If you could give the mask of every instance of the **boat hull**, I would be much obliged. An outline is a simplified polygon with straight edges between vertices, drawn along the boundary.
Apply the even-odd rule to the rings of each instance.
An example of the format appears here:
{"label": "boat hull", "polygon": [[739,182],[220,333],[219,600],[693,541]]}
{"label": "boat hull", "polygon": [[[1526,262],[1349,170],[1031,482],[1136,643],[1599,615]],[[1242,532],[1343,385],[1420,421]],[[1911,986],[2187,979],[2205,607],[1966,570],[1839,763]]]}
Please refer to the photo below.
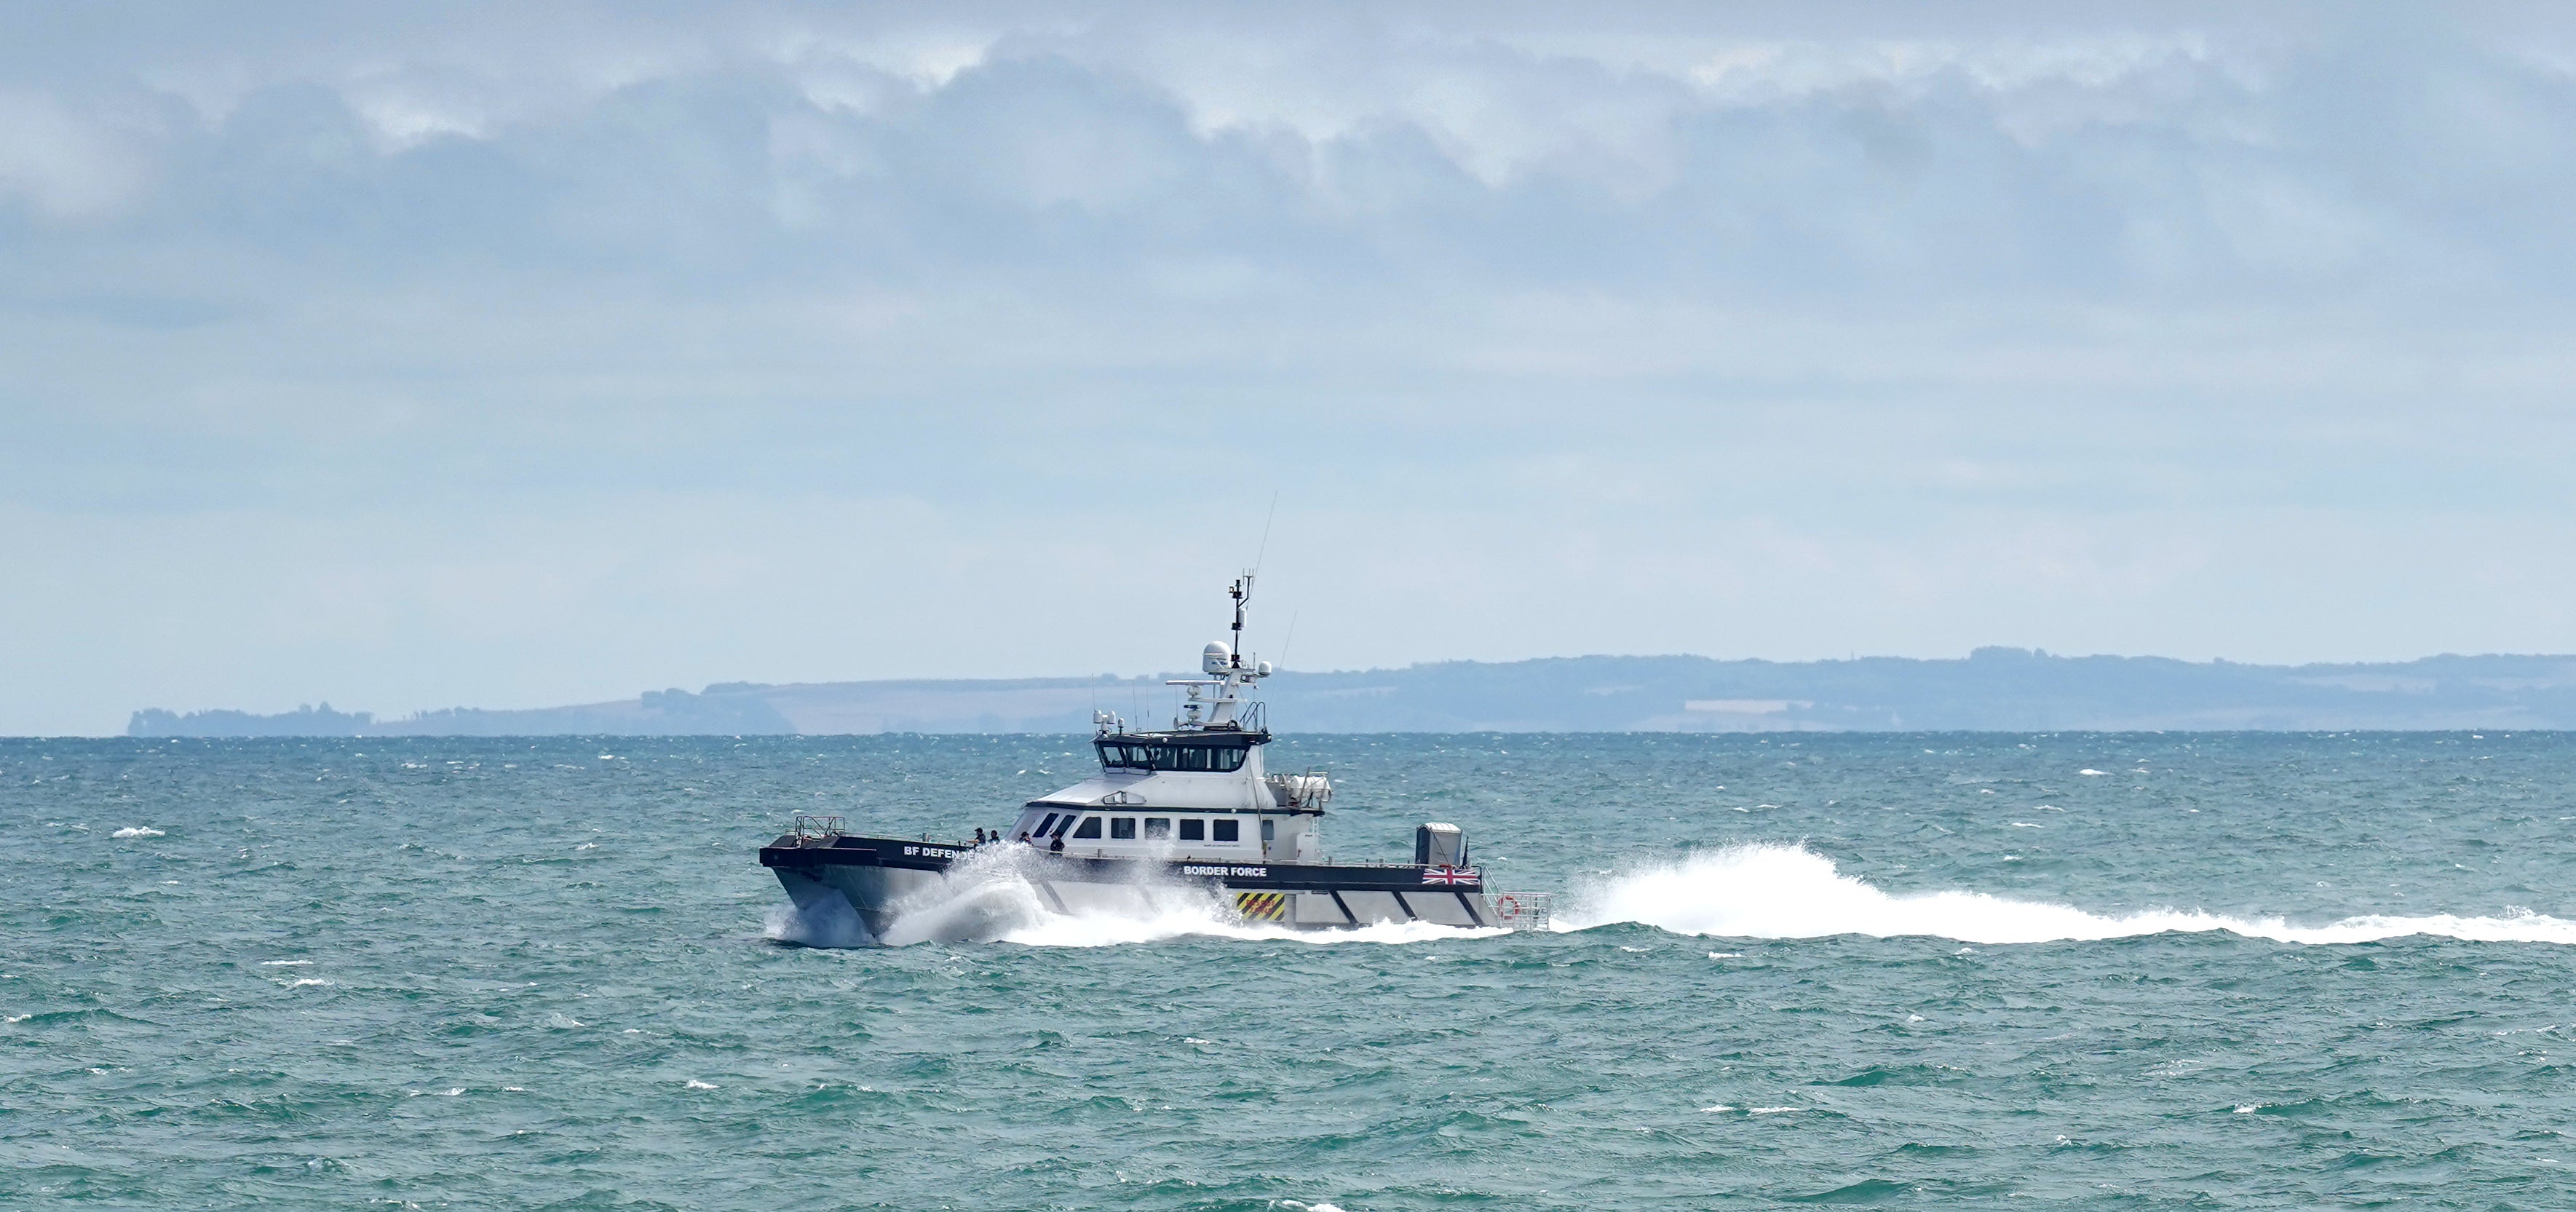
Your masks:
{"label": "boat hull", "polygon": [[[1153,911],[1155,896],[1178,886],[1217,890],[1250,923],[1323,930],[1417,921],[1456,927],[1518,926],[1508,904],[1500,911],[1475,872],[1402,865],[1226,863],[1070,856],[1023,848],[1009,857],[1048,908],[1060,913],[1133,913]],[[941,894],[950,867],[977,851],[973,848],[913,840],[841,836],[818,837],[787,834],[760,850],[759,862],[774,872],[791,900],[806,914],[835,910],[843,900],[872,936],[884,937],[901,908]]]}

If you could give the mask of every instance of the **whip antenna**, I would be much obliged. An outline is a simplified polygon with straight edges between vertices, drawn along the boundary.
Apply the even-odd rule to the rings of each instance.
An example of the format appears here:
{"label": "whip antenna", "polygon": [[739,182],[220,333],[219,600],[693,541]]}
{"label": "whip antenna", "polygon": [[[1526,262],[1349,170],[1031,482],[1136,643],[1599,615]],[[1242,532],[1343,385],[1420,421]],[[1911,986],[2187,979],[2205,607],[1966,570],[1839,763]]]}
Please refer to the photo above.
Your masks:
{"label": "whip antenna", "polygon": [[1266,553],[1266,546],[1275,517],[1279,494],[1278,490],[1274,490],[1273,500],[1270,504],[1260,542],[1256,551],[1256,558],[1252,570],[1253,575],[1258,573]]}

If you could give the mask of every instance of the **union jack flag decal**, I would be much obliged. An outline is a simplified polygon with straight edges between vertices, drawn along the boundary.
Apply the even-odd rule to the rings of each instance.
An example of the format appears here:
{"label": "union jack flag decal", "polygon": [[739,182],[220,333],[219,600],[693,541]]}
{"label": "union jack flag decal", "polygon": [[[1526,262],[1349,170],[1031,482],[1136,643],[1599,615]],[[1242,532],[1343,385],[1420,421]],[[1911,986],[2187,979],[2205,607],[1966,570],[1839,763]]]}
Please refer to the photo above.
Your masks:
{"label": "union jack flag decal", "polygon": [[1443,866],[1424,868],[1423,879],[1426,884],[1454,885],[1473,884],[1479,881],[1479,873],[1475,870]]}

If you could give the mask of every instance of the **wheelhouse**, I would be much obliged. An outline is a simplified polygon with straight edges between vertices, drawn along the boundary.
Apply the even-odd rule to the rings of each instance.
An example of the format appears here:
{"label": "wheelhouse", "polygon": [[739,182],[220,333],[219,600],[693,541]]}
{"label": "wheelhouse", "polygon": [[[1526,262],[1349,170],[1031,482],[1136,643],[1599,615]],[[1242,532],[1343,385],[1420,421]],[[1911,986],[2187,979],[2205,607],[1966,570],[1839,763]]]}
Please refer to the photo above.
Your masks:
{"label": "wheelhouse", "polygon": [[1242,770],[1253,746],[1268,742],[1267,733],[1241,732],[1212,732],[1180,734],[1107,734],[1096,739],[1095,746],[1104,771],[1227,773]]}

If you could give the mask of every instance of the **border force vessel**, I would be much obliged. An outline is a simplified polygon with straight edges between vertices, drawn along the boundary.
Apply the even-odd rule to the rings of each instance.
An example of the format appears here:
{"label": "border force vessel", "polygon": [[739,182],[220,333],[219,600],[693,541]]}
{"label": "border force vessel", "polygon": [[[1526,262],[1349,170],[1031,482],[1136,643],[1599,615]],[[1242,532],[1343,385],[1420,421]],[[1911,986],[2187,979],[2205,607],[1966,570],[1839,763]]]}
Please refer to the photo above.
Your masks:
{"label": "border force vessel", "polygon": [[978,843],[845,835],[837,817],[805,817],[758,853],[802,913],[831,913],[843,899],[872,936],[880,938],[907,908],[934,902],[946,892],[951,867],[998,846],[1049,909],[1061,913],[1149,911],[1155,890],[1197,884],[1247,922],[1324,929],[1419,921],[1454,927],[1543,926],[1549,906],[1543,893],[1490,893],[1458,826],[1435,822],[1418,828],[1412,862],[1336,863],[1325,858],[1320,829],[1334,786],[1322,772],[1270,773],[1263,758],[1270,735],[1264,704],[1250,695],[1273,667],[1240,651],[1252,576],[1248,573],[1232,585],[1234,643],[1212,642],[1202,651],[1201,678],[1171,681],[1184,696],[1170,729],[1132,730],[1113,714],[1095,714],[1099,774],[1024,804],[1011,829]]}

